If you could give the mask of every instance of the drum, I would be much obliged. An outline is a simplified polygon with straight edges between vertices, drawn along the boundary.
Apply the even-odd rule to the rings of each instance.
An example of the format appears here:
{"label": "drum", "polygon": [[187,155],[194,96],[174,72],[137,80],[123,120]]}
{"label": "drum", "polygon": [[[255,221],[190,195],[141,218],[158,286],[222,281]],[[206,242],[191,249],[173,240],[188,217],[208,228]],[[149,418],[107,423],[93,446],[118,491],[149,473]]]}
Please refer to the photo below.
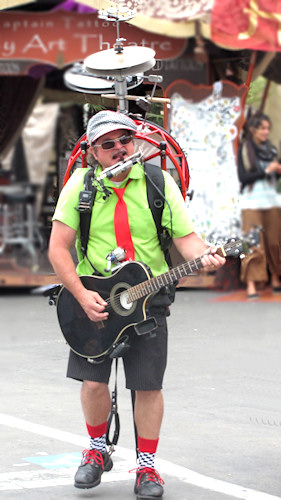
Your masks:
{"label": "drum", "polygon": [[[157,165],[164,170],[169,172],[173,177],[180,189],[184,199],[186,198],[189,182],[189,173],[188,164],[184,153],[174,138],[162,127],[146,120],[133,118],[138,127],[137,133],[135,135],[136,149],[142,152],[143,161],[148,161]],[[87,167],[91,165],[92,154],[88,154],[88,146],[86,134],[84,134],[78,141],[70,156],[64,176],[63,185],[65,185],[73,171],[78,167]]]}

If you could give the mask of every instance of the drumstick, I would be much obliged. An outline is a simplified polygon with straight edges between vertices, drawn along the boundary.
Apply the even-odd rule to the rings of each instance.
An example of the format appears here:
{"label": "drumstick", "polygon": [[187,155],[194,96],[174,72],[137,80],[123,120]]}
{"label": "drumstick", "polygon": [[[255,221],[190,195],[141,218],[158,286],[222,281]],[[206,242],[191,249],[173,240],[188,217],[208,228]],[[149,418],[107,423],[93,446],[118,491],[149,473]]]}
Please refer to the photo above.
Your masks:
{"label": "drumstick", "polygon": [[124,98],[128,100],[132,100],[145,99],[153,102],[157,102],[162,103],[160,102],[166,103],[170,103],[170,99],[169,98],[153,97],[152,98],[149,96],[143,97],[145,96],[135,96],[131,95],[119,96],[115,94],[101,94],[101,97],[104,98],[119,99],[120,97]]}

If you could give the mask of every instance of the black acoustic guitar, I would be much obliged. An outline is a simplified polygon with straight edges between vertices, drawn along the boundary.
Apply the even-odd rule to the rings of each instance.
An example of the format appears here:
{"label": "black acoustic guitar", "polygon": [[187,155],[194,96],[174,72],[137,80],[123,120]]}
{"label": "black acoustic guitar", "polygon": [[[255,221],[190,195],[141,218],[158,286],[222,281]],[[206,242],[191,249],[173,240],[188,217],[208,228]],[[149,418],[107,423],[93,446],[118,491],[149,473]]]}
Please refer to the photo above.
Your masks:
{"label": "black acoustic guitar", "polygon": [[[157,292],[163,287],[175,283],[181,278],[199,270],[203,267],[201,257],[185,262],[156,277],[152,277],[149,268],[141,262],[126,262],[111,277],[89,276],[79,276],[83,284],[89,290],[97,291],[107,303],[106,309],[109,313],[108,320],[100,322],[95,322],[90,320],[78,302],[66,288],[62,288],[57,299],[57,310],[59,322],[64,338],[74,352],[83,357],[90,358],[97,361],[112,351],[113,347],[117,345],[119,340],[129,327],[133,327],[137,329],[139,325],[146,321],[146,305],[148,298]],[[250,247],[255,246],[259,243],[259,233],[253,231],[246,238],[232,241],[217,249],[217,253],[226,257],[236,257],[247,252]]]}

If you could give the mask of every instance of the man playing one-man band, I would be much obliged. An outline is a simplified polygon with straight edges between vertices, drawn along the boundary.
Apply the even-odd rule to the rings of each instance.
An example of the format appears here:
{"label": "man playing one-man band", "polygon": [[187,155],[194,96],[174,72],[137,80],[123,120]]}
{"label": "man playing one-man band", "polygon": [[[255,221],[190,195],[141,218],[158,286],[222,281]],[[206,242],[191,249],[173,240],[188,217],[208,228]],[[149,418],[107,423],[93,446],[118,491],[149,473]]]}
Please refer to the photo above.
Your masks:
{"label": "man playing one-man band", "polygon": [[[126,204],[133,248],[134,260],[143,262],[150,267],[153,277],[166,272],[168,267],[159,243],[156,227],[148,204],[144,168],[139,162],[129,169],[110,179],[105,178],[104,185],[111,194],[105,198],[104,192],[97,191],[93,209],[86,258],[82,256],[79,227],[80,219],[77,209],[79,194],[83,187],[85,169],[79,168],[72,175],[60,195],[54,216],[49,248],[49,257],[55,271],[66,288],[72,293],[90,319],[95,322],[106,322],[109,313],[105,309],[107,304],[97,292],[84,288],[78,275],[89,275],[97,272],[110,277],[111,271],[105,271],[107,255],[118,247],[117,224],[125,225],[126,221],[114,219],[118,197],[116,188],[125,188],[123,199]],[[166,314],[169,296],[161,293],[149,301],[150,313],[156,320],[157,326],[152,335],[138,335],[132,330],[130,337],[131,344],[123,359],[127,388],[135,392],[134,417],[137,431],[138,457],[135,488],[136,498],[161,499],[163,494],[163,481],[154,466],[155,457],[163,414],[162,384],[167,360],[167,335]],[[84,451],[82,461],[75,476],[75,486],[79,488],[90,488],[100,484],[102,472],[111,470],[113,463],[106,449],[106,426],[111,407],[111,400],[108,386],[112,360],[109,356],[100,364],[89,363],[87,359],[70,350],[67,376],[82,381],[81,402],[90,440],[89,449]],[[90,118],[87,129],[87,137],[92,154],[98,164],[96,175],[106,168],[126,159],[135,153],[134,138],[137,128],[135,122],[125,115],[111,111],[102,111]],[[163,171],[165,183],[165,203],[162,218],[162,225],[170,230],[172,213],[172,236],[174,244],[186,261],[203,255],[202,263],[205,270],[216,269],[224,264],[225,259],[217,254],[215,247],[209,247],[195,234],[182,196],[172,177]],[[76,237],[78,264],[76,269],[70,250]]]}

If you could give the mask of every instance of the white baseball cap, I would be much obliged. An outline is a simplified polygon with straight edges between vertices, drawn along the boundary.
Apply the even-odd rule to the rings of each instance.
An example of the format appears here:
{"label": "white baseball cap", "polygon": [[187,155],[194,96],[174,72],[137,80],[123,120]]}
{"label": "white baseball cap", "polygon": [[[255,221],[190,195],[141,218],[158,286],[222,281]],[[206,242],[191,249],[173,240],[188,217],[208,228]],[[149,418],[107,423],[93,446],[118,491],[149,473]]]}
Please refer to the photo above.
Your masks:
{"label": "white baseball cap", "polygon": [[135,134],[137,130],[137,126],[135,122],[125,114],[109,110],[105,110],[97,113],[89,120],[86,133],[88,140],[91,145],[100,137],[108,133],[109,132],[121,129],[129,130]]}

